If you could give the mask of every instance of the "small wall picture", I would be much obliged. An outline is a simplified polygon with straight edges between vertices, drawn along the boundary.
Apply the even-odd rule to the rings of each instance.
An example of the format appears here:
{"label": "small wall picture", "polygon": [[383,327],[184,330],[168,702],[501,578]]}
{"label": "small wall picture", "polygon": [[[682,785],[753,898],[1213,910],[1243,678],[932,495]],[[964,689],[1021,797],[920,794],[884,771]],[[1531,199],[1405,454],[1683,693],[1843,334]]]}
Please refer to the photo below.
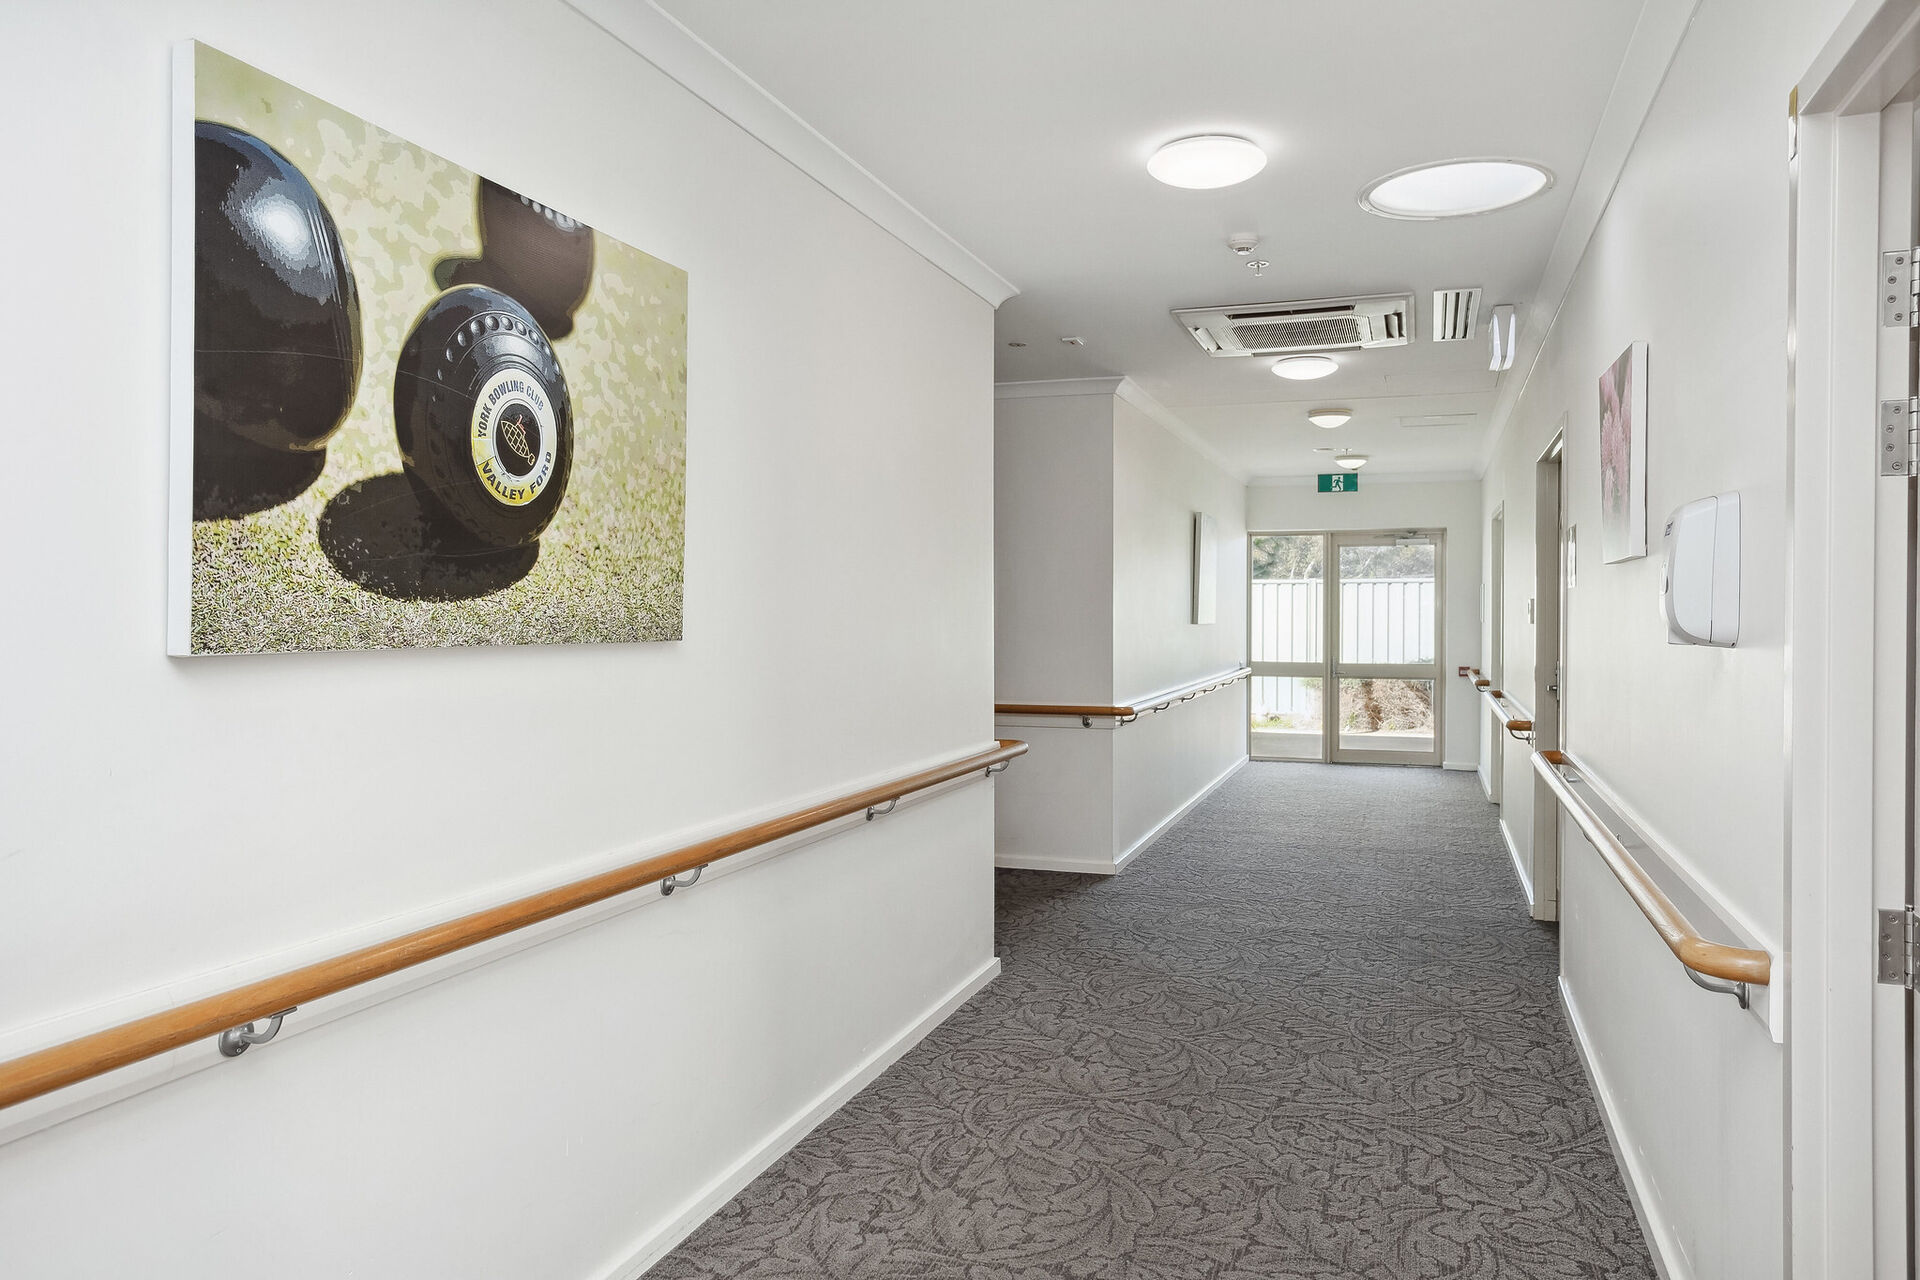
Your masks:
{"label": "small wall picture", "polygon": [[176,55],[175,320],[168,652],[189,654],[427,646],[675,640],[682,634],[687,352],[687,273],[533,197],[460,167],[230,56],[194,43]]}
{"label": "small wall picture", "polygon": [[1648,343],[1634,341],[1599,379],[1602,559],[1609,565],[1647,555],[1647,383]]}
{"label": "small wall picture", "polygon": [[1211,624],[1216,621],[1216,602],[1218,578],[1218,551],[1213,517],[1204,513],[1195,512],[1192,524],[1192,623],[1198,625]]}

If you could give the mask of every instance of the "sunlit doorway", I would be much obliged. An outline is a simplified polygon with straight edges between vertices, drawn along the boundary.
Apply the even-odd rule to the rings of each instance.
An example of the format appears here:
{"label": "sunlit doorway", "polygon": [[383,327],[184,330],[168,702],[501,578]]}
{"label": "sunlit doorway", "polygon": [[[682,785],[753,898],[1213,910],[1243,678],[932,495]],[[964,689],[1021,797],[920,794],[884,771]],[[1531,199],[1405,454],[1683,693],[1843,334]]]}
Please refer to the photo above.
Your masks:
{"label": "sunlit doorway", "polygon": [[1440,638],[1443,633],[1444,536],[1432,531],[1260,533],[1251,535],[1249,599],[1250,708],[1249,752],[1254,759],[1439,765],[1441,759]]}

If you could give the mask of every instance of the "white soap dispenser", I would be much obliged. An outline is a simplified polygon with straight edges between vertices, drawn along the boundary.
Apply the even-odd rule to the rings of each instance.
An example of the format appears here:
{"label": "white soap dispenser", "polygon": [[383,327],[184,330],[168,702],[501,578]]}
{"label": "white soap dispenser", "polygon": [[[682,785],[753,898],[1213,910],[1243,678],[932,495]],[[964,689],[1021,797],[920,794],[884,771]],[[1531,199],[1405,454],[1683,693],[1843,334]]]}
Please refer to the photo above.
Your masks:
{"label": "white soap dispenser", "polygon": [[1740,495],[1735,491],[1689,502],[1674,511],[1665,524],[1662,608],[1667,625],[1669,643],[1734,647],[1738,637],[1740,593]]}

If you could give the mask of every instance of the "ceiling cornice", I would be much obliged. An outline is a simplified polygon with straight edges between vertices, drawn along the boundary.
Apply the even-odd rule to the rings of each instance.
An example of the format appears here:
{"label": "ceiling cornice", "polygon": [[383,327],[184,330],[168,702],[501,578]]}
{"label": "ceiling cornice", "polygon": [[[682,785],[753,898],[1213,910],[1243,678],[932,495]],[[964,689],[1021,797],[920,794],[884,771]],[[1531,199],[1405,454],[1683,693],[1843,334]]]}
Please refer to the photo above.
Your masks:
{"label": "ceiling cornice", "polygon": [[1539,285],[1522,311],[1515,371],[1503,376],[1476,468],[1478,475],[1485,476],[1564,307],[1577,274],[1701,0],[1646,0],[1581,169]]}
{"label": "ceiling cornice", "polygon": [[1117,395],[1122,384],[1128,380],[1121,377],[1088,377],[1082,378],[1019,381],[995,383],[995,399],[1010,399],[1088,395]]}
{"label": "ceiling cornice", "polygon": [[1242,484],[1248,482],[1245,470],[1235,466],[1176,414],[1148,393],[1129,377],[1092,377],[1004,382],[995,384],[995,399],[1077,396],[1109,396],[1127,403],[1173,435],[1230,478]]}
{"label": "ceiling cornice", "polygon": [[1242,484],[1248,479],[1244,468],[1236,466],[1172,411],[1148,393],[1129,377],[1123,377],[1114,395],[1140,411],[1190,447],[1227,476]]}
{"label": "ceiling cornice", "polygon": [[564,0],[573,9],[972,292],[996,308],[1019,290],[652,0]]}

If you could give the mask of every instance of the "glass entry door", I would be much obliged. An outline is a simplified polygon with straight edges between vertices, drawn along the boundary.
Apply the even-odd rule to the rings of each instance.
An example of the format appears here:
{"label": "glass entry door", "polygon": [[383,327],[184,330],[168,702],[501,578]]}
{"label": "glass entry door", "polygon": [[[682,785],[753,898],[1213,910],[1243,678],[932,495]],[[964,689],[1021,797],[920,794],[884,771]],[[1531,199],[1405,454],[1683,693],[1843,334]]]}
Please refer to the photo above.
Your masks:
{"label": "glass entry door", "polygon": [[1441,763],[1439,634],[1441,602],[1441,542],[1438,534],[1344,534],[1333,534],[1329,590],[1337,603],[1333,645],[1337,732],[1331,742],[1331,759],[1337,762],[1432,764]]}
{"label": "glass entry door", "polygon": [[1442,538],[1437,532],[1255,534],[1250,538],[1249,665],[1253,668],[1248,749],[1255,759],[1438,765],[1441,761],[1439,637],[1442,625]]}

